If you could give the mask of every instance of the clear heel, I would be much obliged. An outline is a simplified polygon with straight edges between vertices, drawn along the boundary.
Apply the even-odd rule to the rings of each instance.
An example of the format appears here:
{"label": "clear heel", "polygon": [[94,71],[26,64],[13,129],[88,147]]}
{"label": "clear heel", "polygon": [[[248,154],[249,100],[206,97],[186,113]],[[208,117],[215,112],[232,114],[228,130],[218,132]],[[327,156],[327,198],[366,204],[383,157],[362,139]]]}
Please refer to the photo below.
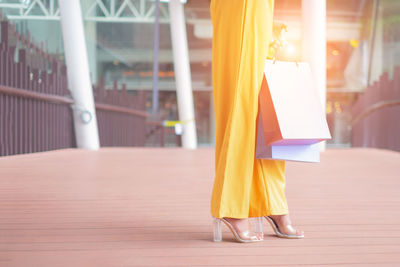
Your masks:
{"label": "clear heel", "polygon": [[253,219],[252,217],[252,222],[254,226],[254,232],[257,233],[263,233],[263,217],[254,217]]}
{"label": "clear heel", "polygon": [[217,218],[213,218],[213,238],[214,242],[218,242],[222,241],[222,230],[221,219]]}
{"label": "clear heel", "polygon": [[[237,241],[242,242],[258,242],[263,240],[262,221],[258,218],[257,217],[255,221],[259,231],[259,233],[257,233],[253,231],[247,230],[240,232],[225,218],[217,218],[213,217],[213,238],[214,242],[218,242],[222,241],[222,221],[228,227],[234,236]],[[252,218],[249,222],[253,222]],[[252,226],[253,230],[256,227]]]}

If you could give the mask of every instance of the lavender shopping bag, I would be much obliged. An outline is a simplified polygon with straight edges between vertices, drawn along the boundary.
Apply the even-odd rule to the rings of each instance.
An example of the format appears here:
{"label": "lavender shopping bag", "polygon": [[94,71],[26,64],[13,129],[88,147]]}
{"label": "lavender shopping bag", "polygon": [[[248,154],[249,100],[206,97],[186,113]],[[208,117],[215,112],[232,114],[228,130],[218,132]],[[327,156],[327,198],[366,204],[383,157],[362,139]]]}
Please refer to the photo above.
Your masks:
{"label": "lavender shopping bag", "polygon": [[314,144],[302,145],[267,145],[265,142],[264,133],[263,122],[261,118],[257,120],[258,122],[257,136],[256,151],[256,158],[281,160],[290,161],[313,162],[320,162],[320,154],[319,143]]}

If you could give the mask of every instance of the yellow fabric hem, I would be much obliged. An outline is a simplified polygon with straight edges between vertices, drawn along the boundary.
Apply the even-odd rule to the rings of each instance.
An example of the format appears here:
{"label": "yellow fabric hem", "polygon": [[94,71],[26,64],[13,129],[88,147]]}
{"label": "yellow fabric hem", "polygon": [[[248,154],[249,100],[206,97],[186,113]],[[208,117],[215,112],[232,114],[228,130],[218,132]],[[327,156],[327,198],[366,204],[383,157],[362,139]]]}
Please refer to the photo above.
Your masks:
{"label": "yellow fabric hem", "polygon": [[246,213],[240,212],[223,212],[217,213],[211,212],[211,215],[216,218],[220,218],[224,217],[242,219],[256,217],[261,217],[273,215],[280,215],[289,214],[289,213],[288,209],[275,209],[277,210],[272,210],[256,212],[248,213],[247,211]]}
{"label": "yellow fabric hem", "polygon": [[260,217],[274,215],[282,215],[289,214],[289,213],[288,209],[280,209],[282,210],[276,209],[278,210],[270,210],[266,212],[258,213],[251,213],[251,216],[248,217]]}

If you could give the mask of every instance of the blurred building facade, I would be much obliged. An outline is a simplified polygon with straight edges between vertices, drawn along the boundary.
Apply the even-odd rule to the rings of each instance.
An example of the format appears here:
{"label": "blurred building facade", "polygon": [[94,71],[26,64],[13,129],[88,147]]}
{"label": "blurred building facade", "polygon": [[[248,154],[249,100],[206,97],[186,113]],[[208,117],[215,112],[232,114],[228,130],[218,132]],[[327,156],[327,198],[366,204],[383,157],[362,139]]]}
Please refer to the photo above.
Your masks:
{"label": "blurred building facade", "polygon": [[[327,0],[327,115],[333,139],[328,142],[328,146],[351,146],[351,126],[352,118],[351,109],[360,94],[383,74],[387,72],[392,79],[396,65],[400,63],[400,5],[400,1],[394,0]],[[92,83],[97,85],[101,79],[109,88],[117,81],[125,84],[128,92],[136,93],[143,91],[148,92],[145,104],[146,110],[150,113],[152,108],[154,19],[154,0],[81,0],[85,29],[86,41]],[[211,59],[212,31],[209,10],[209,0],[188,0],[185,6],[185,10],[192,77],[198,141],[200,145],[212,145],[214,138],[214,125],[212,95]],[[46,49],[60,60],[64,60],[64,52],[57,0],[36,0],[8,1],[2,0],[0,4],[1,12],[16,25],[16,30],[22,34],[29,31],[32,38],[37,42],[43,42]],[[168,10],[167,3],[162,2],[160,8],[160,23],[159,86],[160,117],[171,120],[176,120],[178,116]],[[301,24],[301,0],[276,0],[275,20],[286,23],[289,28],[287,39],[290,44],[285,52],[278,56],[283,60],[301,60],[302,43]],[[166,143],[172,146],[176,145],[176,138],[170,136]]]}

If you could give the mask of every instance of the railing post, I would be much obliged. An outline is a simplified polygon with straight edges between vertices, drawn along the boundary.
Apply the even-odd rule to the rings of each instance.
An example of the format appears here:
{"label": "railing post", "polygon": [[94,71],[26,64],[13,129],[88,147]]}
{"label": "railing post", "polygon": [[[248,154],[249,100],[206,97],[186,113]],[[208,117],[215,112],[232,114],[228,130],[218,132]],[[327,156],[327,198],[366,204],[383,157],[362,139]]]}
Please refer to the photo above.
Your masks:
{"label": "railing post", "polygon": [[162,125],[159,131],[160,131],[160,143],[161,147],[165,147],[165,129]]}

